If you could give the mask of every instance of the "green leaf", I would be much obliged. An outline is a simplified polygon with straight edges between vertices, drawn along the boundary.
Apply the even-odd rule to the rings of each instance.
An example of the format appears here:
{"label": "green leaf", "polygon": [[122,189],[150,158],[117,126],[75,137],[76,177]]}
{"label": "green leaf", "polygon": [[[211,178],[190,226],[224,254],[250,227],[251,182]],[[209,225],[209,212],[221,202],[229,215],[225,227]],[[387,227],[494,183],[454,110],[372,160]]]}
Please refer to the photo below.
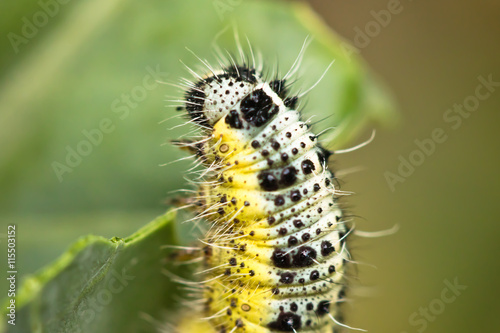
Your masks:
{"label": "green leaf", "polygon": [[16,326],[7,325],[7,332],[97,332],[154,332],[154,325],[147,318],[158,318],[163,311],[174,308],[175,304],[173,291],[177,286],[161,272],[165,269],[178,275],[177,268],[170,262],[164,263],[170,252],[161,248],[164,244],[176,244],[174,224],[175,215],[172,211],[156,219],[129,237],[107,239],[97,236],[86,236],[77,241],[71,248],[52,264],[27,279],[19,291],[16,303]]}

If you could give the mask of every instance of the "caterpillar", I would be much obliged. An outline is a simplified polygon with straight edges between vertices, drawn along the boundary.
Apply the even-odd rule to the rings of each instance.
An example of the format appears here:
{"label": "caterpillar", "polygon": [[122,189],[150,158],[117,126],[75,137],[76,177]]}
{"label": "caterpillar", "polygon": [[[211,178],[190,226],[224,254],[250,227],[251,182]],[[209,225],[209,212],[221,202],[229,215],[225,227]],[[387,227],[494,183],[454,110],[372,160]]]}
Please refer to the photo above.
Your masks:
{"label": "caterpillar", "polygon": [[341,305],[346,295],[346,272],[350,258],[346,240],[351,231],[338,200],[342,193],[338,188],[334,174],[328,166],[332,152],[323,147],[307,122],[302,120],[298,105],[303,94],[295,95],[291,93],[290,77],[295,74],[303,54],[303,49],[290,71],[283,77],[266,78],[262,65],[257,66],[252,52],[252,62],[241,55],[241,61],[236,62],[231,55],[215,70],[207,61],[199,59],[208,70],[204,75],[188,68],[195,78],[193,82],[185,80],[184,105],[177,107],[190,117],[190,122],[199,128],[201,135],[197,140],[177,140],[175,144],[190,151],[202,167],[196,196],[188,200],[196,208],[198,221],[202,220],[208,224],[208,230],[201,243],[203,262],[199,281],[190,284],[200,296],[201,307],[192,307],[187,315],[180,319],[175,332],[246,333],[291,332],[337,332],[350,327],[342,323]]}

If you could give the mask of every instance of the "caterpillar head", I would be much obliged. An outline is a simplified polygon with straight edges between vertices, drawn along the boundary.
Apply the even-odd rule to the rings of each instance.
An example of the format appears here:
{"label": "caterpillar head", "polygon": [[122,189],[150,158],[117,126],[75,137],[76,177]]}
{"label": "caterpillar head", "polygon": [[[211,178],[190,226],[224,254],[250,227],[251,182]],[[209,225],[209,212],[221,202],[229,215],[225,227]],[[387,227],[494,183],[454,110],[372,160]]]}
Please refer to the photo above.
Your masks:
{"label": "caterpillar head", "polygon": [[223,70],[215,72],[202,78],[194,84],[194,87],[187,92],[185,97],[186,101],[186,109],[191,118],[202,125],[212,127],[219,120],[228,114],[241,99],[251,92],[260,79],[254,68],[241,66],[229,67]]}

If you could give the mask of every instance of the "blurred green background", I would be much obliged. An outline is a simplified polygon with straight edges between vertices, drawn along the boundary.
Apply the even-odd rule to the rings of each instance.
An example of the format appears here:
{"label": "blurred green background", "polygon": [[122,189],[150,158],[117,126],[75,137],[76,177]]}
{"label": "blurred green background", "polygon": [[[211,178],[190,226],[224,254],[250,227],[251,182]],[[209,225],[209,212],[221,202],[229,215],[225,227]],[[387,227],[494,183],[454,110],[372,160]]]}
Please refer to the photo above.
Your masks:
{"label": "blurred green background", "polygon": [[[457,2],[401,1],[397,7],[394,1],[309,1],[333,29],[355,45],[372,69],[381,75],[397,99],[401,120],[395,130],[379,129],[375,141],[363,149],[337,157],[336,165],[341,171],[362,166],[364,170],[343,176],[343,188],[357,193],[348,200],[351,210],[358,216],[357,229],[374,231],[401,226],[395,235],[374,239],[352,238],[352,253],[359,262],[359,277],[351,294],[355,301],[347,305],[349,322],[372,332],[447,332],[500,331],[500,324],[494,318],[500,293],[496,282],[500,267],[494,254],[500,249],[497,196],[500,141],[497,134],[500,117],[500,91],[493,91],[455,130],[442,118],[449,109],[475,94],[479,75],[500,82],[499,46],[500,4],[496,1]],[[189,161],[158,167],[184,155],[165,143],[185,133],[187,129],[166,130],[183,122],[179,118],[159,123],[176,114],[172,108],[166,108],[165,96],[177,94],[171,87],[154,83],[148,76],[157,76],[158,80],[176,82],[178,75],[188,76],[178,59],[192,65],[197,63],[184,46],[208,58],[215,31],[228,24],[239,8],[220,14],[211,3],[208,10],[181,11],[181,1],[155,1],[150,3],[87,0],[66,3],[40,28],[28,32],[29,38],[12,43],[11,31],[21,36],[25,17],[32,18],[41,8],[36,1],[1,2],[0,6],[2,38],[0,48],[0,233],[5,234],[7,224],[18,225],[18,262],[20,275],[31,273],[52,261],[77,238],[88,233],[124,237],[165,211],[170,191],[187,187],[180,171],[189,168]],[[267,59],[276,60],[287,69],[305,37],[292,25],[278,25],[270,32],[259,24],[259,17],[251,14],[238,22]],[[418,149],[414,141],[430,138],[434,129],[441,127],[448,137],[402,182],[390,187],[386,180],[387,171],[397,175],[401,156],[406,160]],[[81,161],[59,178],[53,168],[53,162],[65,163],[68,148],[73,149],[85,139],[84,131],[98,129],[103,119],[110,119],[112,127]],[[467,287],[456,300],[439,308],[442,291],[455,279]],[[309,97],[307,109],[313,110],[327,82]],[[424,327],[418,312],[430,305],[434,309]],[[133,92],[146,94],[128,104],[122,97]],[[312,82],[325,67],[312,64]],[[370,136],[368,128],[358,141]],[[390,8],[395,13],[383,16]]]}
{"label": "blurred green background", "polygon": [[[496,1],[401,1],[402,9],[360,52],[374,70],[382,75],[397,97],[402,118],[401,126],[394,131],[378,130],[376,140],[366,148],[344,156],[339,163],[342,167],[365,166],[366,170],[345,178],[346,186],[357,194],[349,199],[356,214],[365,219],[358,222],[358,228],[373,230],[388,228],[397,223],[402,227],[396,235],[378,239],[354,240],[353,251],[358,260],[378,268],[360,267],[359,279],[362,284],[373,287],[369,296],[353,303],[352,320],[373,332],[472,332],[499,332],[500,325],[496,317],[500,310],[498,278],[500,265],[495,253],[499,253],[500,215],[497,205],[500,180],[497,170],[500,165],[498,125],[500,121],[500,91],[496,91],[487,99],[455,130],[442,119],[446,111],[475,93],[477,77],[492,74],[494,81],[500,81],[500,48],[498,42],[500,30],[500,3]],[[357,37],[356,27],[363,30],[374,19],[371,12],[386,9],[391,1],[313,1],[313,5],[325,18],[331,27],[352,42]],[[395,185],[395,192],[391,191],[384,177],[386,171],[397,173],[400,155],[407,159],[416,147],[414,140],[429,139],[434,128],[442,128],[449,137],[403,182]],[[423,324],[410,325],[409,317],[441,296],[445,278],[451,281],[455,278],[468,288],[423,329]]]}

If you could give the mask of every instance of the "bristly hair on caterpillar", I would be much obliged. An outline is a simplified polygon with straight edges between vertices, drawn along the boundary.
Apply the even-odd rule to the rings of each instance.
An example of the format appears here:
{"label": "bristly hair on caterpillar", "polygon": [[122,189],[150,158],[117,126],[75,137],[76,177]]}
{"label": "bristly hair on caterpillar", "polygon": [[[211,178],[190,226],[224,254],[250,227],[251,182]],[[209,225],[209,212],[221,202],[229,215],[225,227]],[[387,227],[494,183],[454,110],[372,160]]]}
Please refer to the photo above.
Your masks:
{"label": "bristly hair on caterpillar", "polygon": [[246,333],[291,332],[338,332],[345,328],[359,330],[342,323],[341,304],[346,301],[347,265],[351,261],[346,239],[353,229],[339,201],[340,197],[349,193],[340,191],[335,182],[336,178],[328,163],[333,153],[321,146],[307,121],[303,121],[298,107],[300,99],[309,89],[298,95],[291,94],[290,79],[296,74],[308,43],[307,38],[292,68],[281,78],[276,74],[269,80],[263,71],[263,66],[257,64],[250,43],[247,57],[236,36],[240,60],[236,61],[228,51],[226,56],[219,48],[219,65],[216,69],[205,60],[198,58],[206,69],[206,74],[200,74],[186,66],[195,80],[181,79],[184,90],[183,106],[175,106],[189,116],[189,123],[198,129],[197,135],[190,139],[175,140],[174,144],[191,152],[196,159],[195,166],[189,171],[195,178],[196,193],[182,202],[198,214],[192,219],[197,223],[205,223],[207,227],[196,251],[202,258],[202,268],[196,275],[197,281],[182,281],[194,296],[193,303],[178,322],[174,332]]}

